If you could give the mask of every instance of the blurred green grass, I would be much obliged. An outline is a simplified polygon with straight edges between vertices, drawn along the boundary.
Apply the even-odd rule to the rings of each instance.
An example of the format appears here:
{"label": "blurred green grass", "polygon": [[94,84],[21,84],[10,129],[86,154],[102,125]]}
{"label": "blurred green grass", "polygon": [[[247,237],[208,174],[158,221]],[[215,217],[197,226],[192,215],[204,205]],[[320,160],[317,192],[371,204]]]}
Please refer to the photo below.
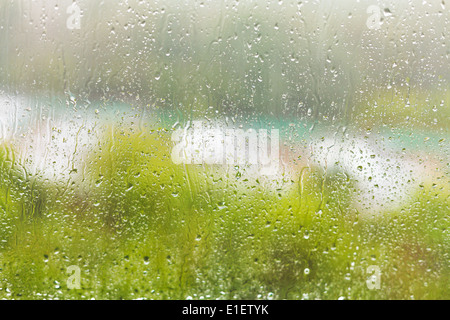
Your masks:
{"label": "blurred green grass", "polygon": [[[377,217],[364,217],[351,206],[349,190],[353,186],[344,175],[336,174],[325,179],[320,171],[305,170],[302,182],[285,180],[276,188],[269,188],[242,168],[232,168],[227,173],[219,167],[177,166],[170,161],[170,129],[158,128],[145,133],[115,126],[102,140],[100,147],[88,155],[89,172],[86,192],[74,182],[69,191],[56,190],[55,186],[36,183],[33,177],[24,178],[16,168],[12,150],[3,153],[1,159],[1,223],[2,240],[0,255],[0,297],[10,299],[185,299],[189,297],[196,299],[339,299],[449,299],[449,285],[448,193],[425,185],[414,202],[400,211]],[[381,290],[369,290],[366,285],[368,265],[378,265],[382,271]],[[81,289],[68,289],[66,282],[69,276],[66,271],[71,264],[81,267]],[[37,215],[36,199],[43,199]]]}

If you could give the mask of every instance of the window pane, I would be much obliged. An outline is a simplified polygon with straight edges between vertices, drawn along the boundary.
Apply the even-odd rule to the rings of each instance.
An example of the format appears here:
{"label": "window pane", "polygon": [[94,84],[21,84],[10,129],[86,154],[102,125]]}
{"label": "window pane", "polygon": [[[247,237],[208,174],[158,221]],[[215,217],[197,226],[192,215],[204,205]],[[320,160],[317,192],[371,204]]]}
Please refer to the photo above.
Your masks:
{"label": "window pane", "polygon": [[449,299],[449,123],[450,117],[449,8],[445,1],[227,1],[161,0],[143,1],[1,0],[0,11],[0,298],[20,299]]}

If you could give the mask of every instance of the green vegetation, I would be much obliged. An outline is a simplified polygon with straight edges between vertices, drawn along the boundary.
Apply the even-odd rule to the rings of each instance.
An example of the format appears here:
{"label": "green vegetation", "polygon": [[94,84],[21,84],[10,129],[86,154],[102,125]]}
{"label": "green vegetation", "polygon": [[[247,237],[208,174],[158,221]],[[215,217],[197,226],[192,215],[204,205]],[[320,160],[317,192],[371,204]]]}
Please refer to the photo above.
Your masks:
{"label": "green vegetation", "polygon": [[[32,177],[23,177],[15,173],[13,152],[5,147],[1,159],[2,191],[0,220],[2,236],[0,256],[0,297],[11,299],[134,299],[138,298],[155,299],[250,299],[265,298],[288,299],[336,299],[342,297],[349,299],[442,299],[449,298],[449,255],[450,251],[448,193],[425,186],[414,202],[400,211],[377,217],[363,216],[351,207],[348,191],[351,186],[345,175],[323,176],[320,172],[305,170],[300,181],[283,180],[273,188],[267,188],[266,182],[246,174],[245,168],[231,168],[226,172],[220,168],[196,166],[174,166],[170,160],[170,130],[160,128],[144,133],[128,128],[111,128],[98,150],[88,156],[89,173],[85,181],[76,181],[64,187],[34,183]],[[380,290],[368,290],[366,268],[371,265],[378,265],[382,272]],[[81,289],[69,289],[67,269],[71,264],[81,268]],[[25,199],[44,199],[37,210],[37,202]]]}

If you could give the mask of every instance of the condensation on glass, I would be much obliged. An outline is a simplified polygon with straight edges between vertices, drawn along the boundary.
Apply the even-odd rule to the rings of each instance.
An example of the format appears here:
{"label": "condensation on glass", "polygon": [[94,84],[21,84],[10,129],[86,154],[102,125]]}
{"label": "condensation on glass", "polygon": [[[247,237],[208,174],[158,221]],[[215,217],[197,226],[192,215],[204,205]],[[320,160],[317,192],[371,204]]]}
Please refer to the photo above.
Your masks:
{"label": "condensation on glass", "polygon": [[0,298],[22,299],[448,299],[450,270],[449,205],[450,121],[449,5],[443,1],[192,1],[3,0],[0,9]]}

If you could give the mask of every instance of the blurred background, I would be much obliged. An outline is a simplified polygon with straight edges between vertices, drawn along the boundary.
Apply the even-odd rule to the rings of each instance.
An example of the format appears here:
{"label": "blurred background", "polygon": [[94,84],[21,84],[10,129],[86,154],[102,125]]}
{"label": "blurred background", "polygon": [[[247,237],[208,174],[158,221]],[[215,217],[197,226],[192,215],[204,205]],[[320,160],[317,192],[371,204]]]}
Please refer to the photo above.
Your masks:
{"label": "blurred background", "polygon": [[[0,297],[15,298],[246,298],[332,299],[387,298],[449,298],[449,193],[450,47],[449,43],[450,11],[445,1],[378,1],[374,0],[346,1],[228,1],[166,0],[142,1],[0,0],[0,160],[1,166]],[[171,160],[171,134],[178,128],[188,128],[191,121],[203,121],[217,127],[280,129],[281,167],[274,177],[261,177],[249,166],[175,165]],[[65,267],[76,265],[85,271],[81,290],[70,290],[66,285]],[[380,267],[385,277],[379,290],[368,289],[366,269],[372,264]],[[145,277],[134,280],[129,270]]]}

